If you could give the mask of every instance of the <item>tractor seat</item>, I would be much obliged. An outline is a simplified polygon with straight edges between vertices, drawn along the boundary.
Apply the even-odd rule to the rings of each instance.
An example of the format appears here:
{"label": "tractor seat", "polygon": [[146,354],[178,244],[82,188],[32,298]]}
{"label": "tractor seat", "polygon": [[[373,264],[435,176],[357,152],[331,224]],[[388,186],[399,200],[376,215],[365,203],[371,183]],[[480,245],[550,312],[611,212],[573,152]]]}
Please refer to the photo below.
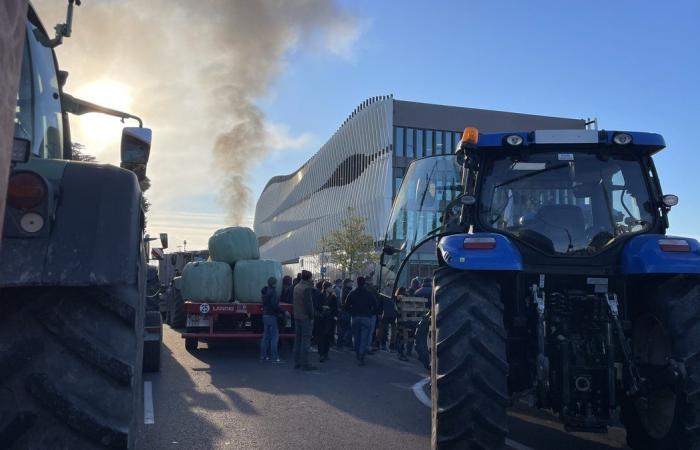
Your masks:
{"label": "tractor seat", "polygon": [[574,205],[548,205],[540,208],[536,215],[534,230],[539,232],[552,240],[555,250],[559,252],[566,252],[569,248],[570,241],[568,236],[570,235],[572,247],[577,248],[585,243],[585,227],[583,211],[578,207]]}

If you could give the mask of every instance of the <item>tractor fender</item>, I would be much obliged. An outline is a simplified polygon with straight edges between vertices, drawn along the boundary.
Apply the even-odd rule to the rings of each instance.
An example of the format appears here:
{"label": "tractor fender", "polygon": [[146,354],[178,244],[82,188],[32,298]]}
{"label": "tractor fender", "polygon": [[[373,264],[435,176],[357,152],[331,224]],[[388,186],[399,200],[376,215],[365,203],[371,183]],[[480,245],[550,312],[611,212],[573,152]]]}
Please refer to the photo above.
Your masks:
{"label": "tractor fender", "polygon": [[143,228],[143,214],[141,208],[141,192],[136,176],[132,172],[108,165],[77,163],[67,163],[59,183],[57,204],[53,216],[49,218],[51,230],[49,236],[29,238],[3,239],[0,255],[0,286],[77,286],[123,284],[134,284],[137,279],[137,268]]}
{"label": "tractor fender", "polygon": [[[700,244],[697,240],[690,238],[652,234],[647,234],[631,238],[626,244],[621,255],[622,273],[627,274],[700,274]],[[658,243],[660,239],[686,240],[690,247],[690,251],[679,251],[673,252],[663,251]]]}
{"label": "tractor fender", "polygon": [[[523,271],[522,257],[519,251],[507,237],[496,233],[475,233],[471,234],[462,233],[443,237],[439,242],[438,249],[441,258],[450,267],[460,270],[507,271]],[[464,249],[464,240],[467,237],[495,238],[496,244],[493,249]]]}

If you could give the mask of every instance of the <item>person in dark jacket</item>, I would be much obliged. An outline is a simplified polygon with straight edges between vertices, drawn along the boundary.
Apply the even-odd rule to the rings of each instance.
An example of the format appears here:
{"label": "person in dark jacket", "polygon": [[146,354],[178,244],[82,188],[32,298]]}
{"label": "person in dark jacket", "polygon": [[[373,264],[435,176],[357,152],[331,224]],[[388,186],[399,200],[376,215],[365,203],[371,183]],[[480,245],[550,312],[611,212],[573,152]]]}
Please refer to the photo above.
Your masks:
{"label": "person in dark jacket", "polygon": [[414,296],[417,290],[418,291],[421,287],[421,283],[420,278],[416,277],[411,280],[411,282],[409,287],[407,290],[407,295],[410,296]]}
{"label": "person in dark jacket", "polygon": [[428,278],[425,278],[422,284],[421,288],[414,292],[413,296],[418,297],[422,297],[428,299],[432,299],[432,279]]}
{"label": "person in dark jacket", "polygon": [[370,325],[371,323],[370,318],[374,312],[375,304],[375,298],[372,292],[367,289],[364,277],[358,277],[357,282],[357,288],[348,294],[345,305],[346,310],[351,314],[352,326],[357,361],[361,365],[365,365],[365,356],[368,346],[367,340],[369,336]]}
{"label": "person in dark jacket", "polygon": [[[397,319],[397,311],[395,301],[390,297],[382,297],[382,315],[380,325],[380,348],[385,351],[394,348],[395,339],[397,331],[396,325]],[[391,333],[391,340],[387,346],[387,342],[389,339],[389,333]],[[397,294],[398,296],[400,292],[398,289]],[[405,293],[405,288],[401,288]]]}
{"label": "person in dark jacket", "polygon": [[336,319],[338,315],[338,303],[333,284],[327,281],[322,284],[323,292],[319,302],[317,319],[318,323],[318,351],[321,363],[327,361],[329,357],[329,352],[333,339]]}
{"label": "person in dark jacket", "polygon": [[309,358],[309,353],[314,314],[313,298],[312,294],[314,288],[311,280],[312,276],[311,272],[304,270],[302,273],[302,279],[294,288],[293,301],[293,305],[295,328],[295,337],[294,350],[295,362],[294,369],[315,370],[318,368],[310,365]]}
{"label": "person in dark jacket", "polygon": [[341,296],[339,299],[341,312],[339,313],[338,330],[338,335],[337,346],[338,350],[342,350],[343,345],[352,348],[352,337],[351,318],[345,307],[345,303],[349,294],[353,288],[353,282],[350,278],[344,280],[341,292]]}
{"label": "person in dark jacket", "polygon": [[312,334],[312,338],[311,345],[317,347],[320,333],[320,308],[321,300],[323,296],[322,292],[324,281],[320,280],[315,283],[313,292],[312,293],[312,302],[313,300],[315,314],[314,319]]}
{"label": "person in dark jacket", "polygon": [[280,295],[280,302],[285,303],[293,303],[293,291],[292,280],[291,276],[287,275],[283,277],[282,283],[282,287]]}
{"label": "person in dark jacket", "polygon": [[264,330],[261,342],[260,355],[260,361],[266,361],[271,360],[277,363],[281,362],[278,353],[278,343],[279,335],[277,319],[277,314],[280,310],[279,301],[276,290],[277,279],[271,276],[267,282],[267,286],[262,289],[263,319]]}

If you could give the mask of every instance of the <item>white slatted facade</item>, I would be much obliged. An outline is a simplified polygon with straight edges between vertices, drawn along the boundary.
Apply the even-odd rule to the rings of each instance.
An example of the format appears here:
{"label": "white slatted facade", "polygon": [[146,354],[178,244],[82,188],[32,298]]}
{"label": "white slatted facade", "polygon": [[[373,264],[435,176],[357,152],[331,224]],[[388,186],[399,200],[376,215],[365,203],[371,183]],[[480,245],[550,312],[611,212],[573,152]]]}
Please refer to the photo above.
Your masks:
{"label": "white slatted facade", "polygon": [[[318,241],[325,234],[339,227],[341,221],[348,213],[348,207],[353,208],[355,214],[368,218],[368,231],[377,242],[383,239],[391,208],[392,196],[392,136],[393,98],[386,96],[369,99],[357,108],[325,145],[293,175],[272,178],[259,198],[256,207],[254,226],[256,233],[262,244],[260,248],[261,257],[290,263],[303,255],[311,255],[319,252]],[[361,170],[353,166],[353,157],[363,162]],[[373,157],[367,165],[365,157],[352,155],[365,155]]]}

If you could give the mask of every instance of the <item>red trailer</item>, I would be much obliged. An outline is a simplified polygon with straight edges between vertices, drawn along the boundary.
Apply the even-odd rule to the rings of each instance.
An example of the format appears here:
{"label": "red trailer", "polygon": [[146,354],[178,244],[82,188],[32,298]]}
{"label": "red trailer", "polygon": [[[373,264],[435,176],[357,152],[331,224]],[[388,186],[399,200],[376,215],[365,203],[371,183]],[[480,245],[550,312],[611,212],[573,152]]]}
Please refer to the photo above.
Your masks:
{"label": "red trailer", "polygon": [[[260,339],[263,334],[262,315],[263,317],[262,303],[210,303],[185,301],[186,329],[182,336],[185,340],[185,346],[188,351],[197,350],[198,341],[246,339]],[[294,336],[291,304],[280,303],[280,307],[287,313],[284,327],[280,327],[280,340],[293,340]]]}

